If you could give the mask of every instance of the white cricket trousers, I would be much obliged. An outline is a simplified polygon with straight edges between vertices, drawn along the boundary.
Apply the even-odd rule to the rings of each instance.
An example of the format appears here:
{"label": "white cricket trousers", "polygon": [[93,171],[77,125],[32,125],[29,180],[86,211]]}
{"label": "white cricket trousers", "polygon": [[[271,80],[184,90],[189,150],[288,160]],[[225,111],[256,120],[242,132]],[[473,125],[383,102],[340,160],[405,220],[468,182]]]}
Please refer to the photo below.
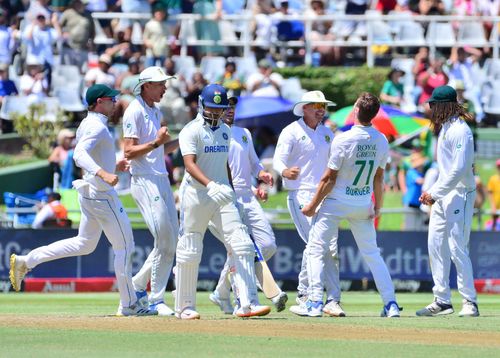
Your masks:
{"label": "white cricket trousers", "polygon": [[473,208],[476,194],[475,190],[468,190],[464,188],[458,188],[451,191],[448,195],[434,203],[431,208],[428,236],[428,246],[430,263],[434,284],[433,291],[434,295],[439,302],[451,304],[451,294],[449,282],[451,260],[454,262],[457,272],[457,282],[458,290],[464,299],[473,302],[477,301],[476,291],[474,285],[472,265],[469,256],[469,241],[473,212]]}
{"label": "white cricket trousers", "polygon": [[75,185],[78,189],[78,198],[81,210],[81,217],[78,235],[75,237],[55,242],[49,245],[40,247],[30,252],[27,256],[27,266],[31,269],[42,263],[62,258],[87,255],[95,250],[103,231],[112,246],[114,254],[114,266],[122,307],[128,307],[135,303],[137,299],[133,288],[132,279],[131,256],[134,249],[134,243],[132,230],[128,217],[116,192],[112,190],[105,192],[95,190],[82,180],[77,180]]}
{"label": "white cricket trousers", "polygon": [[373,276],[377,288],[385,305],[391,301],[395,301],[395,292],[391,277],[376,242],[376,232],[373,220],[369,218],[372,203],[369,207],[349,206],[334,199],[326,198],[322,205],[313,224],[306,249],[309,256],[309,262],[308,269],[311,294],[310,298],[314,301],[321,301],[323,296],[323,284],[325,277],[324,271],[325,263],[330,260],[329,253],[333,246],[337,246],[339,223],[343,218],[348,221],[356,243]]}
{"label": "white cricket trousers", "polygon": [[[262,208],[252,191],[237,191],[236,194],[237,203],[242,217],[243,224],[246,225],[249,232],[263,256],[264,260],[269,260],[275,253],[277,248],[274,233],[270,224],[266,217]],[[229,263],[230,259],[229,256],[220,275],[219,281],[215,290],[222,299],[230,299],[230,294],[231,286],[229,278],[230,267]],[[212,222],[209,222],[209,229],[213,235],[223,242],[223,233],[218,230]]]}
{"label": "white cricket trousers", "polygon": [[172,268],[175,254],[179,229],[177,212],[173,195],[170,187],[170,183],[167,174],[164,175],[153,175],[133,176],[131,179],[131,193],[154,239],[154,245],[144,264],[140,270],[133,278],[133,282],[134,286],[137,291],[145,290],[149,281],[151,281],[151,292],[149,296],[150,305],[164,301],[164,294]]}
{"label": "white cricket trousers", "polygon": [[196,309],[196,285],[203,247],[203,236],[211,220],[217,230],[223,233],[223,244],[230,250],[229,255],[233,261],[230,266],[235,268],[233,275],[235,285],[238,291],[241,307],[250,307],[257,294],[254,262],[255,250],[246,228],[243,224],[238,210],[233,202],[220,207],[207,195],[207,189],[193,186],[185,182],[181,186],[181,203],[180,234],[176,254],[176,272],[175,281],[176,285],[175,310],[179,314],[187,308]]}
{"label": "white cricket trousers", "polygon": [[[312,217],[305,216],[300,210],[311,201],[315,193],[315,190],[293,190],[288,192],[288,198],[287,202],[288,208],[297,230],[302,240],[307,244],[309,239],[310,231],[313,223],[316,219],[317,214]],[[330,254],[332,259],[325,260],[325,285],[327,300],[340,301],[341,292],[340,285],[338,257],[336,242],[331,248]],[[309,290],[308,267],[308,261],[307,252],[304,248],[300,272],[298,279],[298,295],[307,295]]]}

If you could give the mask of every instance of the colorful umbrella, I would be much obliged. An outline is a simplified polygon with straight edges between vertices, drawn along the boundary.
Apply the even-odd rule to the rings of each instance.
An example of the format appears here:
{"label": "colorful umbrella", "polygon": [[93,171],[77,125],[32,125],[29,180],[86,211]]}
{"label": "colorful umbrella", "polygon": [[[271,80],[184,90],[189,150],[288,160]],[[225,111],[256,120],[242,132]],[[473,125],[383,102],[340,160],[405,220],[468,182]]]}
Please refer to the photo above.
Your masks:
{"label": "colorful umbrella", "polygon": [[[397,108],[392,107],[388,105],[382,105],[376,116],[372,121],[373,126],[385,135],[397,137],[399,136],[411,134],[425,126],[429,126],[429,120],[418,116],[418,115],[406,113]],[[335,123],[342,130],[348,130],[354,123],[354,119],[353,106],[349,106],[341,109],[330,115],[329,119]]]}

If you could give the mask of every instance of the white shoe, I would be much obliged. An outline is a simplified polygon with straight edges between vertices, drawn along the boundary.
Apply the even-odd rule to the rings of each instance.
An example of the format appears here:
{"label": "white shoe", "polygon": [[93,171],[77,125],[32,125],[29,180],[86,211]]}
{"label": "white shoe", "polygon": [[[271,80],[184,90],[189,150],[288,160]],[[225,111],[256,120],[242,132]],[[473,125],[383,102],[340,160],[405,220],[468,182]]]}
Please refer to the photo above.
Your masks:
{"label": "white shoe", "polygon": [[271,299],[272,302],[276,308],[276,311],[279,312],[283,311],[286,307],[286,302],[288,301],[288,297],[286,293],[282,291],[279,295],[276,296]]}
{"label": "white shoe", "polygon": [[307,301],[299,305],[295,305],[290,307],[291,312],[300,316],[319,317],[323,316],[322,315],[323,305],[322,301],[313,301],[307,300]]}
{"label": "white shoe", "polygon": [[464,300],[463,304],[462,309],[459,313],[460,318],[461,317],[476,317],[480,315],[477,304],[473,302],[465,300]]}
{"label": "white shoe", "polygon": [[384,306],[381,313],[381,317],[385,317],[392,318],[400,317],[400,312],[402,309],[402,307],[399,307],[397,303],[395,301],[391,301],[386,305]]}
{"label": "white shoe", "polygon": [[22,282],[25,276],[29,271],[28,267],[26,265],[26,261],[24,256],[19,256],[13,253],[10,257],[10,268],[9,275],[10,281],[15,291],[20,291]]}
{"label": "white shoe", "polygon": [[155,310],[157,311],[159,316],[173,316],[175,312],[171,309],[162,301],[157,303],[149,305],[149,309],[151,310]]}
{"label": "white shoe", "polygon": [[116,314],[116,316],[147,316],[158,315],[158,312],[154,310],[146,309],[145,309],[141,307],[136,303],[129,307],[123,307],[120,305]]}
{"label": "white shoe", "polygon": [[307,295],[303,294],[305,295],[299,295],[296,297],[296,301],[297,305],[305,304],[306,303],[308,299]]}
{"label": "white shoe", "polygon": [[175,316],[180,319],[187,320],[201,319],[200,318],[200,314],[194,310],[190,308],[185,308],[182,312],[178,313],[175,313]]}
{"label": "white shoe", "polygon": [[234,314],[238,317],[244,318],[251,317],[264,316],[270,313],[271,309],[269,306],[257,305],[253,305],[253,304],[249,306],[251,307],[240,307],[239,309],[235,310]]}
{"label": "white shoe", "polygon": [[323,308],[323,312],[333,317],[345,317],[346,315],[343,309],[338,301],[330,300],[331,301],[327,301],[327,302]]}
{"label": "white shoe", "polygon": [[232,314],[234,310],[229,298],[225,299],[220,297],[217,291],[213,291],[209,296],[209,300],[220,308],[223,313],[228,314]]}
{"label": "white shoe", "polygon": [[428,316],[445,315],[452,314],[454,311],[452,305],[450,304],[441,303],[437,301],[435,301],[430,304],[424,308],[416,312],[417,317],[418,316]]}

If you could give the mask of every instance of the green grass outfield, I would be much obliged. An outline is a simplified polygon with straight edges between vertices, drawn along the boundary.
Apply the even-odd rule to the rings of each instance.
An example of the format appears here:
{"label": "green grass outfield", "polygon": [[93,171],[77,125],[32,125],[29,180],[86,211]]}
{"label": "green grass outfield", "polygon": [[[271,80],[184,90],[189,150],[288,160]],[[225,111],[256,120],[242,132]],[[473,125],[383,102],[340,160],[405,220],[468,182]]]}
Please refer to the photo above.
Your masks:
{"label": "green grass outfield", "polygon": [[[243,320],[222,314],[208,299],[208,292],[198,293],[198,310],[202,316],[201,321],[182,321],[169,317],[111,317],[117,307],[118,293],[86,294],[50,294],[12,293],[0,295],[0,357],[250,357],[386,357],[390,355],[397,357],[498,357],[500,353],[500,295],[480,295],[481,318],[460,318],[457,313],[443,317],[415,317],[415,311],[430,302],[433,294],[398,294],[399,303],[405,308],[400,319],[378,318],[381,307],[379,295],[373,292],[347,292],[342,295],[347,318],[304,318],[293,315],[288,310],[261,318]],[[455,291],[453,299],[456,311],[460,309],[460,299]],[[290,292],[291,301],[296,296]]]}

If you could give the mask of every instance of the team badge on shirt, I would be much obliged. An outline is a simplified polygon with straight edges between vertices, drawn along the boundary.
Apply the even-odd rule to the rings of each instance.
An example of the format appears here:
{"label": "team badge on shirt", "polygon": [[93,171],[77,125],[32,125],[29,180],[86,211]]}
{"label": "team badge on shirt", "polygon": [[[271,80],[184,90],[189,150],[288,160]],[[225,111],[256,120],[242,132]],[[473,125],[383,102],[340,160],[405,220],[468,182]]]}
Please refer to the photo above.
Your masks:
{"label": "team badge on shirt", "polygon": [[224,132],[222,135],[222,137],[226,140],[228,140],[228,135]]}
{"label": "team badge on shirt", "polygon": [[301,140],[305,140],[306,138],[306,136],[302,136]]}
{"label": "team badge on shirt", "polygon": [[242,140],[245,144],[248,143],[248,139],[247,136],[243,135],[242,138]]}
{"label": "team badge on shirt", "polygon": [[329,135],[325,135],[325,139],[326,143],[330,143],[331,139]]}

